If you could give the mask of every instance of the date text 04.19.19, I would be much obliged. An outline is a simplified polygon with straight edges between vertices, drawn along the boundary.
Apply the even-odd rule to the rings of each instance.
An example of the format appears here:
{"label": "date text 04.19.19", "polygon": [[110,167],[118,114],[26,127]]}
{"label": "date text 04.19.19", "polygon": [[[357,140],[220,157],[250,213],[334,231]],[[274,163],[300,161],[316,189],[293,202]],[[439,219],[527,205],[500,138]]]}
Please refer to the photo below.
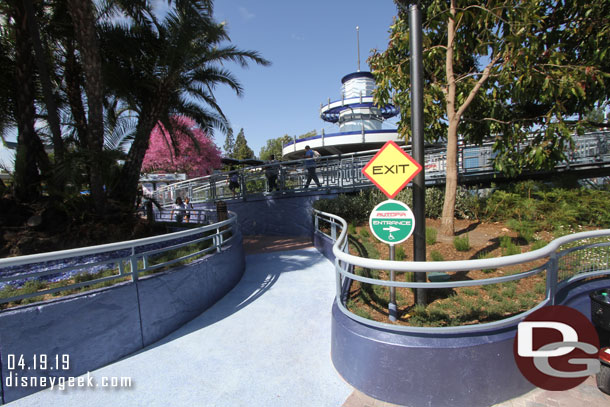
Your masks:
{"label": "date text 04.19.19", "polygon": [[20,370],[66,370],[70,370],[70,356],[67,354],[57,354],[53,355],[39,354],[28,355],[18,354],[7,354],[7,367],[9,371]]}

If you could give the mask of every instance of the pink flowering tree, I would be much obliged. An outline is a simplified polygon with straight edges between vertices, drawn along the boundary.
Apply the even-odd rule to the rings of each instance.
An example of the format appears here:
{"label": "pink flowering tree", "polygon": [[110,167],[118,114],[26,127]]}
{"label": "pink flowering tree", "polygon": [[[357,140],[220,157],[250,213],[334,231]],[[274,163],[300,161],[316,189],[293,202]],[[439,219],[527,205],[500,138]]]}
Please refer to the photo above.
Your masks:
{"label": "pink flowering tree", "polygon": [[207,134],[199,128],[193,120],[186,117],[181,116],[173,118],[173,138],[163,125],[159,124],[155,127],[150,136],[149,146],[144,158],[142,166],[142,172],[177,172],[186,173],[189,178],[204,176],[211,174],[213,169],[221,167],[221,152]]}

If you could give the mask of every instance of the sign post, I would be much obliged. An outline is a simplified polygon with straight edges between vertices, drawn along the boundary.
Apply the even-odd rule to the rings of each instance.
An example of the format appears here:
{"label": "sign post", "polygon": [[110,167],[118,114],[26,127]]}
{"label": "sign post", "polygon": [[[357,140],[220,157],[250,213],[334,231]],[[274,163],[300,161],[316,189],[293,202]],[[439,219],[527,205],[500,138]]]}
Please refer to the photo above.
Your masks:
{"label": "sign post", "polygon": [[[395,253],[395,245],[407,239],[413,233],[415,226],[415,218],[410,208],[402,202],[392,200],[416,175],[422,171],[422,165],[399,147],[394,141],[388,141],[362,170],[363,174],[377,186],[390,200],[383,202],[375,207],[369,218],[369,226],[374,235],[381,241],[389,244],[390,254],[390,260],[394,261]],[[395,287],[390,287],[389,316],[390,321],[397,321],[397,312],[395,294]],[[395,271],[390,270],[390,280],[395,281]],[[423,154],[419,161],[423,163]]]}
{"label": "sign post", "polygon": [[[412,211],[407,205],[399,201],[393,200],[386,200],[377,205],[370,214],[369,221],[369,227],[376,238],[389,245],[390,260],[395,260],[395,245],[407,240],[413,233],[415,226],[415,219]],[[396,302],[395,287],[390,287],[389,316],[390,321],[397,321],[397,309]],[[395,270],[390,270],[390,281],[395,281]]]}

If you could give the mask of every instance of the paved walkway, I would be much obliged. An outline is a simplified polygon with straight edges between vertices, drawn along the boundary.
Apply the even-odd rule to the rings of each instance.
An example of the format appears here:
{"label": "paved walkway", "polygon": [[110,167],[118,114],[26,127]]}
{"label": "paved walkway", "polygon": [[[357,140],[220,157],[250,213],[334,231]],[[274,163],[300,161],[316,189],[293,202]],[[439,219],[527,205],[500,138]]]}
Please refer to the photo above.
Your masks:
{"label": "paved walkway", "polygon": [[98,385],[103,377],[132,377],[133,389],[88,389],[46,390],[7,404],[11,406],[61,406],[72,407],[117,406],[274,407],[340,407],[353,390],[337,374],[330,359],[331,307],[335,292],[334,266],[314,249],[305,249],[248,255],[245,275],[237,286],[210,309],[166,338],[136,354],[91,373]]}
{"label": "paved walkway", "polygon": [[[50,406],[83,407],[108,406],[282,407],[401,407],[371,398],[347,385],[334,370],[330,357],[330,310],[335,293],[334,266],[314,249],[307,240],[251,236],[243,239],[247,255],[247,268],[243,278],[235,288],[209,310],[159,342],[127,358],[91,373],[97,385],[105,377],[132,377],[132,388],[46,390],[8,404],[6,406]],[[497,407],[610,407],[610,397],[597,389],[593,376],[576,388],[562,392],[551,392],[537,389],[523,396],[497,405]]]}

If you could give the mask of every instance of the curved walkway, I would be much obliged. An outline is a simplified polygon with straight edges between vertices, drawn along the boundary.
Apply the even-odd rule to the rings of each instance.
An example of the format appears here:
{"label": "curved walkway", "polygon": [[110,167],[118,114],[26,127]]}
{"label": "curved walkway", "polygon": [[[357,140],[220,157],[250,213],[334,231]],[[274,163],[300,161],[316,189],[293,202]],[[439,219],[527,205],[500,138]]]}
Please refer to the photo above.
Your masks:
{"label": "curved walkway", "polygon": [[352,392],[352,387],[346,384],[335,371],[330,358],[331,308],[335,293],[334,266],[314,248],[248,255],[246,273],[238,285],[210,309],[164,339],[129,357],[91,373],[94,381],[99,384],[103,377],[132,377],[132,388],[82,388],[45,390],[8,404],[12,406],[64,406],[82,407],[105,406],[217,406],[314,407],[341,406]]}

